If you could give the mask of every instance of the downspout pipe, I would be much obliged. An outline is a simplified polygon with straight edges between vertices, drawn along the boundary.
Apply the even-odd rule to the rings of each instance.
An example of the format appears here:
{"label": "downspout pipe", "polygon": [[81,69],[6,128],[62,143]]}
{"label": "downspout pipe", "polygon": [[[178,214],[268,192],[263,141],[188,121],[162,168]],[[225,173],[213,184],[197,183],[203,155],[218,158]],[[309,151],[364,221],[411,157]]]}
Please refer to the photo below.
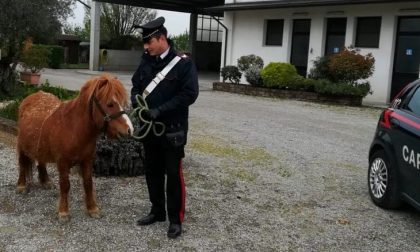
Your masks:
{"label": "downspout pipe", "polygon": [[224,58],[223,67],[227,66],[226,65],[227,51],[228,32],[228,28],[225,25],[212,15],[210,16],[219,23],[225,30],[225,39],[224,54]]}

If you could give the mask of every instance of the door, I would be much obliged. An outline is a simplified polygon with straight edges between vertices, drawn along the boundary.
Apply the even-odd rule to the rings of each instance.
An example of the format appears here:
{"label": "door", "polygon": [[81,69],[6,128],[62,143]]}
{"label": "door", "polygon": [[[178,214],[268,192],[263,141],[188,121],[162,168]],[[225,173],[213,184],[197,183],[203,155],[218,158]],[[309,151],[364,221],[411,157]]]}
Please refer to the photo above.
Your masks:
{"label": "door", "polygon": [[410,199],[414,200],[420,205],[420,123],[420,87],[418,87],[409,92],[406,102],[404,100],[400,109],[395,111],[395,115],[392,115],[391,121],[392,129],[395,134],[394,138],[396,155],[398,162],[397,162],[400,166],[400,185],[404,194],[406,194]]}
{"label": "door", "polygon": [[307,72],[307,68],[309,48],[310,29],[311,23],[311,19],[297,19],[293,21],[292,45],[291,52],[291,57],[290,61],[296,68],[298,72],[301,76],[306,77]]}
{"label": "door", "polygon": [[325,55],[331,55],[329,54],[339,53],[344,47],[345,43],[346,27],[347,19],[345,18],[328,18],[327,21],[326,46],[325,44]]}
{"label": "door", "polygon": [[420,60],[420,16],[415,17],[400,17],[398,23],[397,41],[395,50],[393,74],[390,96],[390,102],[405,85],[420,77],[419,76]]}

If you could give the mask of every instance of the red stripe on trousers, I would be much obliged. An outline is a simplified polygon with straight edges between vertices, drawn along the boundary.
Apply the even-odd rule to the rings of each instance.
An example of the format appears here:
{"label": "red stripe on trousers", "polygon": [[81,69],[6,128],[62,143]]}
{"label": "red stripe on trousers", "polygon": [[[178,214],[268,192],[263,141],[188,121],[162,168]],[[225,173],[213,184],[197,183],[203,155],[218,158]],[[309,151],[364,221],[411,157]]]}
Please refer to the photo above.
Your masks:
{"label": "red stripe on trousers", "polygon": [[182,223],[184,219],[185,211],[185,201],[186,195],[185,184],[183,174],[182,164],[182,160],[180,160],[179,167],[179,173],[181,185],[181,207],[179,215],[180,217],[180,222]]}

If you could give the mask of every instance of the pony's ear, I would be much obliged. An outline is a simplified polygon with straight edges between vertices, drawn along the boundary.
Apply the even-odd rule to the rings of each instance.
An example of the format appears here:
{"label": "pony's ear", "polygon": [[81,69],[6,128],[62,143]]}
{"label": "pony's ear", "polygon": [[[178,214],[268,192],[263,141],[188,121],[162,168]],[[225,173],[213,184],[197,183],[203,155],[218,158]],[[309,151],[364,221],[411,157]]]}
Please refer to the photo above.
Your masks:
{"label": "pony's ear", "polygon": [[84,99],[89,100],[93,94],[94,90],[94,79],[91,79],[87,81],[86,82],[82,87],[79,95],[82,97],[84,97]]}
{"label": "pony's ear", "polygon": [[108,84],[108,78],[104,77],[106,76],[100,76],[102,77],[98,78],[97,82],[97,86],[98,90],[99,90]]}

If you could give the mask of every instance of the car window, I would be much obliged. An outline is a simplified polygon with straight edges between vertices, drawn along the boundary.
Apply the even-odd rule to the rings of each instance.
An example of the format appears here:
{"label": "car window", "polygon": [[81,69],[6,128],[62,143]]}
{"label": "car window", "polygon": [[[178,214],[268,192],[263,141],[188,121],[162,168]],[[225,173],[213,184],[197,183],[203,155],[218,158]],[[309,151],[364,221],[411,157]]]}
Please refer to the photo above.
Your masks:
{"label": "car window", "polygon": [[407,105],[407,109],[419,117],[420,117],[420,88],[417,88],[417,89],[411,98]]}

